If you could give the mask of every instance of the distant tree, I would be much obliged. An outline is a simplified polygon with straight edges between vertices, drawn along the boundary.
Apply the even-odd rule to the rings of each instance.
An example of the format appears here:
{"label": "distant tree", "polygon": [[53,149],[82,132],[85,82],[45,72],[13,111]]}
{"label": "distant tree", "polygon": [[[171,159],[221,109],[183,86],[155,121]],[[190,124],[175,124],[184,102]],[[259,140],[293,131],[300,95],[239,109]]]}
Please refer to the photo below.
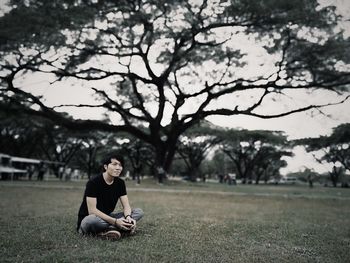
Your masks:
{"label": "distant tree", "polygon": [[[267,1],[245,0],[233,1],[137,0],[133,1],[91,0],[77,1],[73,0],[45,1],[10,0],[11,10],[0,18],[0,111],[7,113],[24,114],[44,117],[70,129],[79,130],[98,130],[115,133],[126,132],[151,145],[155,150],[155,164],[168,170],[174,157],[176,146],[181,135],[198,122],[210,116],[228,116],[242,114],[266,119],[284,116],[322,106],[312,103],[271,114],[263,111],[265,103],[272,103],[276,95],[287,93],[296,100],[293,91],[302,90],[306,91],[319,90],[342,93],[348,86],[350,79],[347,68],[349,64],[349,42],[336,28],[340,19],[333,6],[321,7],[317,0],[273,0]],[[34,74],[44,74],[46,78],[59,85],[52,88],[70,84],[72,80],[77,84],[88,88],[96,97],[96,103],[85,103],[49,105],[36,89],[25,86],[23,81]],[[268,58],[264,61],[273,61],[273,68],[268,72],[257,71],[250,77],[240,70],[246,64],[256,64],[255,60],[249,61],[244,51],[237,44],[242,38],[254,40]],[[106,111],[108,119],[75,119],[61,112],[71,108],[102,109]],[[251,100],[246,100],[241,97],[251,96]],[[220,103],[225,100],[229,100],[230,104]]]}
{"label": "distant tree", "polygon": [[59,126],[46,119],[38,118],[33,118],[31,119],[9,115],[9,116],[0,116],[1,129],[0,127],[0,145],[1,151],[8,154],[17,156],[42,159],[54,162],[59,162],[65,164],[69,163],[74,155],[81,146],[81,133],[73,132]]}
{"label": "distant tree", "polygon": [[118,147],[120,150],[128,159],[132,169],[131,174],[132,172],[132,179],[135,180],[139,185],[141,182],[142,173],[144,173],[146,166],[152,170],[155,166],[154,157],[154,151],[149,144],[147,144],[139,139],[135,138],[131,136],[124,136],[119,138]]}
{"label": "distant tree", "polygon": [[11,116],[0,116],[0,146],[1,152],[12,155],[17,156],[40,159],[53,162],[51,167],[56,175],[59,176],[59,166],[67,167],[67,165],[77,167],[88,175],[88,179],[93,174],[100,172],[101,168],[99,158],[110,149],[106,145],[111,134],[99,132],[80,132],[68,130],[57,125],[48,120],[39,118],[23,118]]}
{"label": "distant tree", "polygon": [[321,152],[323,156],[319,157],[313,153],[314,158],[320,163],[329,163],[333,165],[332,169],[329,173],[333,186],[337,186],[340,176],[344,171],[350,171],[350,123],[344,123],[334,128],[332,134],[328,136],[321,136],[317,138],[309,138],[297,140],[296,139],[295,144],[300,145],[305,145],[306,151],[309,152]]}
{"label": "distant tree", "polygon": [[229,173],[233,173],[237,174],[235,165],[233,163],[221,149],[216,149],[213,153],[210,159],[209,158],[205,160],[206,166],[204,171],[210,175],[214,175],[214,178],[219,179],[219,182],[222,183],[225,176]]}
{"label": "distant tree", "polygon": [[204,124],[200,124],[193,127],[187,131],[180,137],[179,142],[177,147],[177,151],[179,155],[183,159],[185,164],[187,168],[187,173],[191,181],[195,182],[199,176],[203,179],[203,175],[200,168],[201,164],[205,159],[212,148],[217,145],[220,141],[216,134],[217,130],[210,127],[204,122]]}
{"label": "distant tree", "polygon": [[[280,169],[287,166],[287,162],[285,160],[281,159],[279,160],[274,160],[266,169],[263,173],[262,178],[263,180],[266,185],[271,178],[277,185],[278,183],[282,177],[282,176],[280,173]],[[287,156],[289,156],[288,153]]]}
{"label": "distant tree", "polygon": [[88,133],[81,134],[80,138],[81,146],[73,157],[72,160],[72,166],[79,167],[80,170],[86,173],[89,179],[94,175],[101,173],[102,169],[100,160],[109,150],[109,145],[107,145],[108,138],[110,137],[110,134],[103,132],[92,132]]}
{"label": "distant tree", "polygon": [[258,162],[253,167],[253,172],[252,174],[256,184],[259,184],[259,182],[262,178],[266,182],[271,178],[277,179],[280,178],[280,169],[287,166],[287,162],[281,158],[287,156],[292,156],[292,153],[290,151],[282,150],[277,150],[275,146],[264,146],[258,154],[255,161]]}
{"label": "distant tree", "polygon": [[224,153],[232,160],[235,165],[238,178],[242,178],[242,183],[251,182],[255,177],[255,181],[258,185],[262,175],[265,175],[265,182],[268,176],[267,171],[271,172],[271,176],[275,176],[279,171],[279,169],[285,166],[286,162],[280,158],[284,156],[292,156],[292,152],[288,150],[290,146],[285,136],[281,132],[275,131],[274,132],[270,131],[258,130],[253,131],[245,130],[235,130],[231,129],[222,133],[222,139],[221,148]]}
{"label": "distant tree", "polygon": [[287,177],[295,177],[299,180],[303,182],[308,183],[309,187],[312,188],[314,184],[314,182],[320,182],[322,175],[319,174],[312,169],[305,167],[306,168],[302,171],[291,173],[287,174]]}
{"label": "distant tree", "polygon": [[74,133],[66,129],[54,124],[50,122],[40,128],[43,130],[43,137],[38,145],[42,150],[46,159],[55,162],[60,162],[67,165],[82,146],[82,134],[76,132]]}
{"label": "distant tree", "polygon": [[0,114],[0,152],[15,156],[29,157],[36,158],[43,158],[43,152],[38,146],[40,143],[43,136],[43,132],[40,128],[41,121],[32,119],[28,120],[29,119],[19,118],[11,115],[7,116]]}

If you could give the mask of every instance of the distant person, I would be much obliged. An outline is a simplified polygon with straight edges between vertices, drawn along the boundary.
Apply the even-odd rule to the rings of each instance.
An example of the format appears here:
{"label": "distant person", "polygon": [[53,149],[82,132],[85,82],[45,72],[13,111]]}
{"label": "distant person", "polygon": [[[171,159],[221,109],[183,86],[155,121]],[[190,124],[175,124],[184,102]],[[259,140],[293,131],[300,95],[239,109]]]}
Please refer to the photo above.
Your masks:
{"label": "distant person", "polygon": [[73,172],[73,177],[72,175],[73,179],[74,180],[79,180],[80,174],[78,169],[74,169]]}
{"label": "distant person", "polygon": [[309,184],[309,188],[313,188],[313,176],[310,172],[307,177],[308,182]]}
{"label": "distant person", "polygon": [[72,169],[69,167],[67,167],[64,172],[65,176],[64,174],[65,180],[66,181],[72,180],[71,179],[72,173]]}
{"label": "distant person", "polygon": [[224,175],[221,173],[220,172],[218,176],[219,178],[219,183],[223,183],[224,181]]}
{"label": "distant person", "polygon": [[126,181],[130,180],[130,173],[128,170],[125,175],[125,181]]}
{"label": "distant person", "polygon": [[44,177],[45,171],[46,173],[46,168],[43,162],[40,162],[39,167],[39,169],[37,179],[38,180],[42,181]]}
{"label": "distant person", "polygon": [[136,165],[134,170],[135,174],[135,175],[137,182],[136,182],[138,186],[141,182],[141,178],[140,180],[142,170],[142,166],[140,162],[139,161]]}
{"label": "distant person", "polygon": [[[115,154],[110,154],[103,162],[103,173],[93,178],[87,182],[82,203],[80,207],[78,215],[77,230],[80,233],[86,235],[92,235],[112,240],[120,239],[122,233],[125,235],[134,234],[136,227],[136,221],[140,220],[143,216],[143,212],[140,208],[131,209],[128,198],[125,183],[119,176],[121,175],[123,168],[123,158]],[[123,208],[123,212],[113,212],[119,199]]]}
{"label": "distant person", "polygon": [[64,173],[65,169],[64,166],[60,166],[58,170],[58,177],[61,181],[62,180]]}
{"label": "distant person", "polygon": [[164,168],[161,166],[159,166],[156,168],[158,177],[158,182],[159,184],[163,184],[163,180],[166,176],[166,174]]}
{"label": "distant person", "polygon": [[31,180],[33,175],[35,171],[35,166],[33,165],[29,165],[27,168],[28,181],[29,180]]}

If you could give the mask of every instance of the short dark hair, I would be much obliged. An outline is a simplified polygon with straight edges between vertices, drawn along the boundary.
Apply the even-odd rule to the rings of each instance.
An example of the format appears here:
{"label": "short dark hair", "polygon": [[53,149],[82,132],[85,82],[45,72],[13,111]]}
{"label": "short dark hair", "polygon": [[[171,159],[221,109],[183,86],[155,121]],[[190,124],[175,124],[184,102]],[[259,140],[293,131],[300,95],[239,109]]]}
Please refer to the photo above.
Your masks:
{"label": "short dark hair", "polygon": [[114,159],[118,160],[121,164],[123,167],[124,165],[124,160],[123,156],[118,153],[108,153],[110,154],[106,154],[102,160],[102,169],[104,172],[104,165],[106,165],[110,164],[112,159]]}

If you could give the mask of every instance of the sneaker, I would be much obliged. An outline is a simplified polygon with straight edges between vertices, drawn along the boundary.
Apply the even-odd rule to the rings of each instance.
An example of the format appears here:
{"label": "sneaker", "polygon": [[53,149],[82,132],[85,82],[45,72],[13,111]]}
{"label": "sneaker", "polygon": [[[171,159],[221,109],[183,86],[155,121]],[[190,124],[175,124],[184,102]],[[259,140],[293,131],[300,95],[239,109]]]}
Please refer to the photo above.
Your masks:
{"label": "sneaker", "polygon": [[98,235],[97,233],[97,236],[103,239],[110,240],[116,240],[120,239],[121,235],[122,234],[118,231],[114,230],[110,230],[108,231],[99,233]]}

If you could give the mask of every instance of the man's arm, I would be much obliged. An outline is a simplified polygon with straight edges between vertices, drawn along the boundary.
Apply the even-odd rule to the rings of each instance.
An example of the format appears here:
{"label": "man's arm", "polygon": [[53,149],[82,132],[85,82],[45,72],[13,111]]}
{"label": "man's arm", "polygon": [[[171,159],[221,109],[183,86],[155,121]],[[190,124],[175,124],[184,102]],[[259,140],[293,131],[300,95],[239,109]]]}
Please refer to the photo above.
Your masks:
{"label": "man's arm", "polygon": [[99,217],[112,225],[114,225],[122,229],[127,230],[130,228],[131,224],[129,224],[125,222],[121,219],[116,219],[104,213],[98,209],[97,208],[97,199],[93,197],[86,197],[88,212],[89,214],[93,214]]}
{"label": "man's arm", "polygon": [[129,201],[127,195],[125,195],[120,197],[120,201],[123,207],[123,211],[124,215],[126,221],[133,224],[133,227],[131,228],[135,228],[136,226],[136,220],[134,220],[131,216],[131,209]]}
{"label": "man's arm", "polygon": [[121,196],[120,199],[123,209],[124,216],[131,215],[131,209],[127,195],[123,195],[125,196]]}

